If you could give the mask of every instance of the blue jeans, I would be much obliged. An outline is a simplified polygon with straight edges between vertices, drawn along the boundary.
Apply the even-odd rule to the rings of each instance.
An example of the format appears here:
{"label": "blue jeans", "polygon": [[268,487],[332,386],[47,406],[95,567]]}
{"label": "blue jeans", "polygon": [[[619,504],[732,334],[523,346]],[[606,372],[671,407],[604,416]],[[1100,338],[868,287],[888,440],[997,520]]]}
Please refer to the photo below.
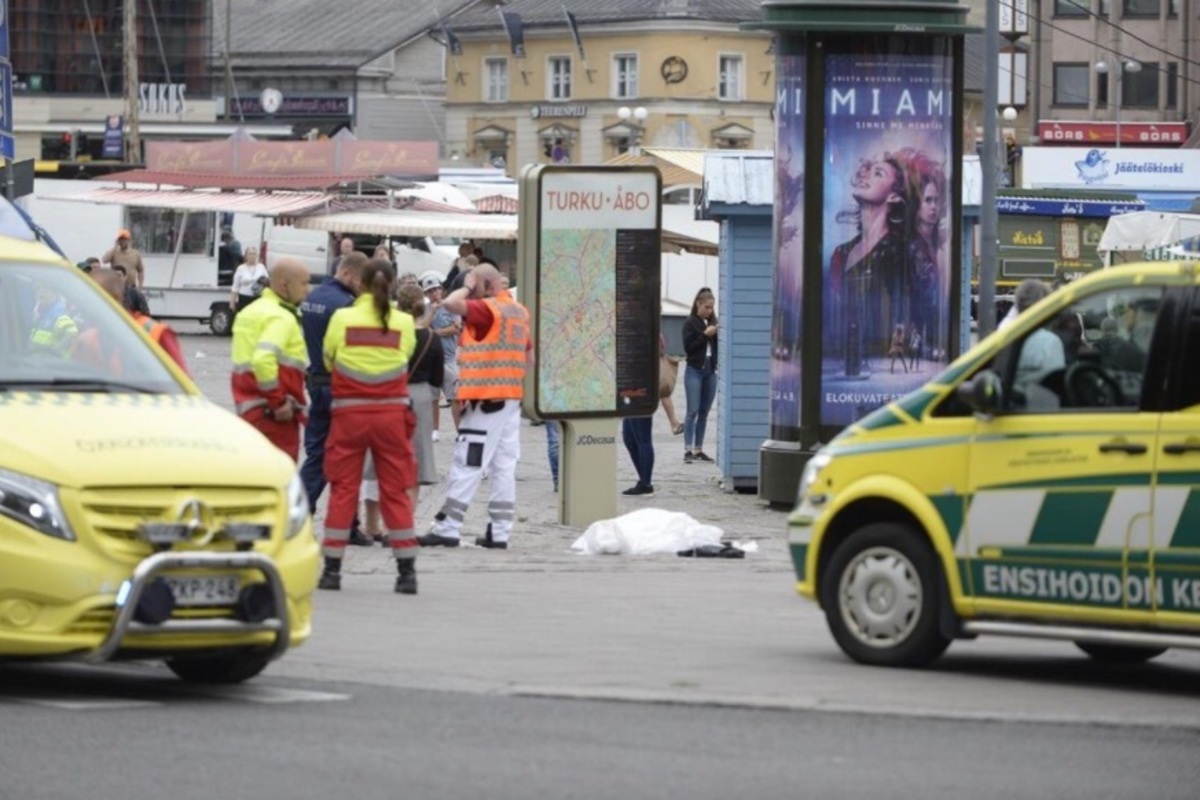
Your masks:
{"label": "blue jeans", "polygon": [[640,485],[647,487],[652,487],[652,476],[655,460],[655,456],[652,438],[653,417],[635,417],[622,419],[622,433],[624,444],[630,456],[638,475]]}
{"label": "blue jeans", "polygon": [[559,477],[560,433],[559,423],[554,420],[549,420],[545,422],[547,450],[547,455],[555,491],[558,489]]}
{"label": "blue jeans", "polygon": [[699,451],[703,449],[708,414],[715,399],[717,388],[717,377],[710,360],[706,358],[704,368],[698,368],[688,365],[685,374],[686,411],[684,436],[686,449],[690,451]]}
{"label": "blue jeans", "polygon": [[331,388],[329,384],[314,384],[310,382],[308,386],[310,401],[310,407],[304,437],[304,445],[306,456],[300,470],[301,479],[308,496],[311,513],[315,513],[318,500],[327,483],[324,471],[325,444],[329,433],[331,421]]}

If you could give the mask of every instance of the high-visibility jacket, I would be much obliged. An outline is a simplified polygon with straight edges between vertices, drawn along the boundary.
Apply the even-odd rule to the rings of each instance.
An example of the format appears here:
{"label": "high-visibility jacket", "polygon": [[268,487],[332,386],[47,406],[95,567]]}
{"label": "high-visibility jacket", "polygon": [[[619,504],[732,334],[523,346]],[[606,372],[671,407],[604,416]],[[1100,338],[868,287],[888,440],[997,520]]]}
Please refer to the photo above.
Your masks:
{"label": "high-visibility jacket", "polygon": [[57,300],[36,307],[34,323],[30,333],[30,343],[34,349],[66,355],[79,333],[77,324],[67,311],[65,304]]}
{"label": "high-visibility jacket", "polygon": [[371,294],[362,294],[351,305],[333,312],[323,342],[324,367],[331,373],[331,410],[408,404],[408,364],[416,344],[415,325],[412,315],[392,307],[386,329],[380,320]]}
{"label": "high-visibility jacket", "polygon": [[233,370],[231,385],[237,413],[243,414],[257,407],[280,409],[290,400],[300,413],[301,418],[306,407],[305,380],[308,358],[295,308],[268,287],[263,292],[260,299],[235,316],[233,328],[232,354]]}
{"label": "high-visibility jacket", "polygon": [[169,326],[150,317],[138,311],[132,311],[131,315],[153,341],[162,348],[175,363],[186,373],[188,371],[178,339],[174,331]]}
{"label": "high-visibility jacket", "polygon": [[476,339],[474,332],[469,325],[464,329],[458,350],[458,376],[457,399],[462,400],[502,400],[522,398],[529,343],[529,312],[506,291],[494,297],[482,300],[492,312],[492,324],[482,339]]}

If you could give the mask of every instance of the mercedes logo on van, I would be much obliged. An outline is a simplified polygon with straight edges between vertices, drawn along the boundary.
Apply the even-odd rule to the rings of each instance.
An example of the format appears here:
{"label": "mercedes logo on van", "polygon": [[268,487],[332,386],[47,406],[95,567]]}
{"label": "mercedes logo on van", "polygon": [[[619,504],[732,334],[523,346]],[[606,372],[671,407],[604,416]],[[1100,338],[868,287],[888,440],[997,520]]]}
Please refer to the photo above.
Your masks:
{"label": "mercedes logo on van", "polygon": [[211,508],[197,498],[189,498],[180,507],[176,515],[177,522],[185,527],[187,539],[200,546],[204,546],[211,542],[216,532],[215,515]]}

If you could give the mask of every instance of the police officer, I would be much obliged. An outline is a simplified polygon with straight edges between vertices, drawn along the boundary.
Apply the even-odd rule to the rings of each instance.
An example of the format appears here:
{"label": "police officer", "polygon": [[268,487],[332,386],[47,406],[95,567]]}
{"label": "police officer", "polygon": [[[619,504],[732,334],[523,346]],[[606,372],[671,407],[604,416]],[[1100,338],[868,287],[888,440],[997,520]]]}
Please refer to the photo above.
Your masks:
{"label": "police officer", "polygon": [[259,301],[235,318],[233,327],[231,387],[237,413],[294,460],[299,457],[300,429],[306,409],[304,377],[308,359],[297,315],[297,306],[308,293],[308,269],[297,258],[283,258],[270,271],[270,286],[264,289]]}
{"label": "police officer", "polygon": [[491,488],[488,506],[489,523],[486,534],[475,539],[476,546],[506,550],[515,518],[515,468],[519,457],[520,403],[530,346],[528,311],[509,294],[503,276],[491,264],[481,264],[466,274],[463,287],[451,293],[442,303],[449,312],[463,315],[465,323],[458,351],[459,378],[457,398],[464,404],[445,501],[428,534],[419,538],[422,546],[459,546],[466,510],[479,486],[484,470],[489,471]]}
{"label": "police officer", "polygon": [[372,456],[379,485],[380,510],[385,524],[386,541],[397,561],[396,593],[417,594],[415,563],[418,545],[413,528],[413,503],[408,490],[417,483],[416,464],[411,441],[416,422],[408,391],[408,363],[416,346],[415,325],[412,315],[395,308],[390,299],[395,286],[395,271],[389,262],[375,258],[364,269],[361,280],[363,291],[352,304],[333,313],[324,341],[324,365],[331,374],[331,426],[326,449],[325,469],[332,487],[322,548],[326,563],[318,587],[330,590],[340,589],[341,563],[358,499],[367,452]]}
{"label": "police officer", "polygon": [[[307,379],[310,401],[310,409],[304,437],[305,459],[300,471],[302,481],[309,499],[311,513],[315,514],[318,501],[327,483],[324,467],[325,449],[330,426],[330,404],[331,400],[330,375],[323,362],[323,342],[332,316],[337,310],[350,306],[361,291],[361,275],[369,260],[364,253],[352,250],[340,257],[333,279],[315,288],[301,306],[301,323],[310,364]],[[349,543],[356,546],[371,546],[373,541],[360,530],[356,516]]]}

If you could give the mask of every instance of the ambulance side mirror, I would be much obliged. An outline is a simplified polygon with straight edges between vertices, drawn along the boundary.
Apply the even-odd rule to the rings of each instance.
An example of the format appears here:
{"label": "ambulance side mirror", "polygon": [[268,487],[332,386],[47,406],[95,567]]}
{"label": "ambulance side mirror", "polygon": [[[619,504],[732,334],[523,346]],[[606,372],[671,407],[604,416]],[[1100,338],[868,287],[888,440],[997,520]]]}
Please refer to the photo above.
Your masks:
{"label": "ambulance side mirror", "polygon": [[994,372],[990,370],[984,370],[971,379],[966,381],[959,385],[956,391],[957,397],[977,413],[988,416],[994,416],[1003,406],[1003,387],[1000,377]]}

